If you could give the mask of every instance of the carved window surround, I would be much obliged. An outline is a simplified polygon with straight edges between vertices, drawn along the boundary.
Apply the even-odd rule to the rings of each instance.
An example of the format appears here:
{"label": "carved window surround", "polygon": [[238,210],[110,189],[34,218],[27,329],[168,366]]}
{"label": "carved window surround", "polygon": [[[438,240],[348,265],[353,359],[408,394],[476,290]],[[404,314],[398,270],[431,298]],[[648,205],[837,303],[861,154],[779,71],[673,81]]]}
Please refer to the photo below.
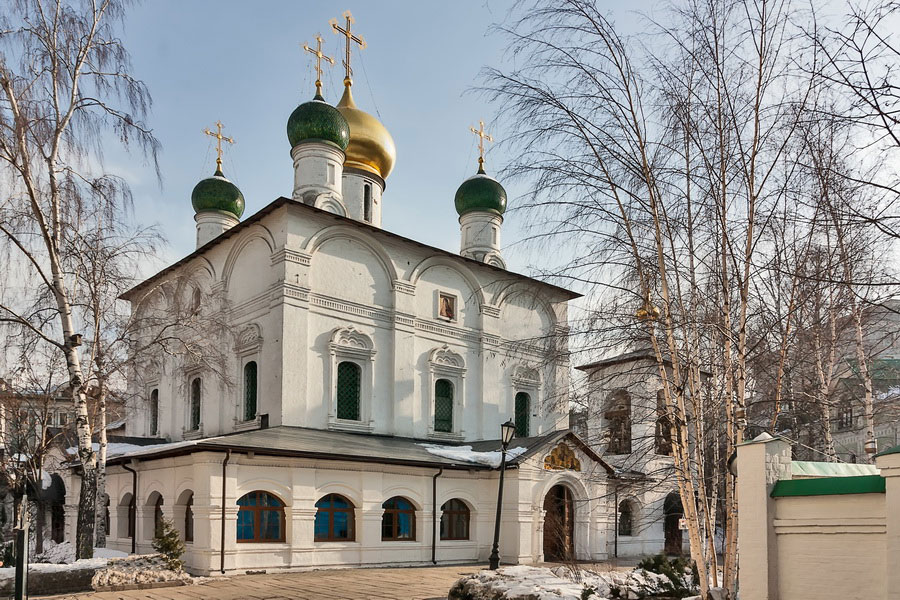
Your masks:
{"label": "carved window surround", "polygon": [[[374,389],[374,363],[376,352],[371,337],[351,325],[334,330],[329,344],[330,366],[330,399],[328,413],[328,429],[361,432],[370,432],[374,430],[374,423],[372,415],[372,408]],[[337,419],[337,369],[339,362],[348,361],[356,363],[361,368],[360,397],[360,421],[341,419]]]}
{"label": "carved window surround", "polygon": [[[427,393],[428,405],[427,415],[428,419],[428,437],[439,440],[454,441],[462,441],[465,435],[462,425],[463,408],[465,396],[465,378],[466,370],[464,357],[448,347],[445,343],[442,347],[433,349],[429,355],[428,365],[429,375],[429,380]],[[435,431],[434,427],[435,413],[435,385],[438,379],[447,379],[453,384],[453,406],[452,431],[448,432]]]}

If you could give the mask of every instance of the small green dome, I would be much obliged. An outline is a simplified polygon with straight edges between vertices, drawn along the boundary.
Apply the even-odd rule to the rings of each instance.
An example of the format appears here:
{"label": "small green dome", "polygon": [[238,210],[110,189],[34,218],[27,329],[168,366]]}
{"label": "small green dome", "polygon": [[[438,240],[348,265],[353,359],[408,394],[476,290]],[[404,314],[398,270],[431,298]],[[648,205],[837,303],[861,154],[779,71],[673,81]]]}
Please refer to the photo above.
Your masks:
{"label": "small green dome", "polygon": [[306,140],[322,140],[333,143],[342,150],[346,150],[350,140],[350,133],[349,126],[345,118],[336,108],[325,102],[321,95],[317,94],[313,100],[299,105],[290,116],[287,123],[287,135],[292,148]]}
{"label": "small green dome", "polygon": [[230,213],[240,219],[245,207],[244,197],[237,186],[225,178],[219,167],[213,176],[202,180],[195,186],[191,195],[192,206],[197,213],[205,211],[222,211]]}
{"label": "small green dome", "polygon": [[507,197],[505,189],[497,180],[485,174],[484,169],[480,168],[478,173],[464,181],[457,190],[455,197],[455,206],[459,216],[474,211],[484,211],[493,212],[501,215],[506,211]]}

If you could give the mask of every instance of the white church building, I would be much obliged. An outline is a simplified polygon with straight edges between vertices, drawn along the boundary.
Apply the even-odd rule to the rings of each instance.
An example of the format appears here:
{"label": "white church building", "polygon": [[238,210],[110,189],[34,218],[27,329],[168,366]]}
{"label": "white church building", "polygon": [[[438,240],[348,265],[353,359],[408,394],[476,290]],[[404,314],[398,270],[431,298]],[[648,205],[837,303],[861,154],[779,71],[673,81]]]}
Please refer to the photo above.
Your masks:
{"label": "white church building", "polygon": [[[395,146],[385,126],[354,104],[349,67],[342,97],[336,107],[324,102],[319,85],[314,99],[297,107],[286,126],[295,175],[293,191],[243,220],[244,196],[223,174],[220,157],[215,175],[198,183],[191,196],[197,227],[197,249],[124,295],[138,315],[164,315],[186,306],[198,320],[222,310],[230,334],[209,342],[225,355],[222,373],[189,353],[154,353],[132,378],[126,434],[165,442],[111,454],[108,463],[108,547],[146,553],[163,517],[173,520],[187,544],[186,567],[196,575],[337,565],[414,564],[486,561],[491,549],[498,489],[500,424],[513,419],[517,435],[511,442],[503,496],[500,554],[504,563],[531,563],[561,559],[602,560],[612,555],[617,510],[608,484],[617,472],[568,429],[567,303],[578,294],[504,269],[500,238],[507,192],[482,169],[461,184],[454,198],[460,221],[461,251],[454,254],[382,229],[386,182],[395,161]],[[78,484],[68,481],[68,535],[73,538]]]}

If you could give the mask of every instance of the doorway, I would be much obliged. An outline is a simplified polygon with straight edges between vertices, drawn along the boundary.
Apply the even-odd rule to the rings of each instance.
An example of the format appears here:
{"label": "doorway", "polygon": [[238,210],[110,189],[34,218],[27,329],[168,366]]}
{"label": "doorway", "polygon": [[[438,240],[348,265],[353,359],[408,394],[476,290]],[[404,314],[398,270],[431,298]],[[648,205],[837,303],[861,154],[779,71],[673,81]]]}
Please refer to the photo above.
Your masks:
{"label": "doorway", "polygon": [[680,527],[680,522],[683,516],[683,508],[680,497],[678,493],[673,492],[667,495],[664,502],[664,553],[672,555],[682,555],[683,533]]}
{"label": "doorway", "polygon": [[545,514],[543,533],[543,546],[544,560],[550,562],[556,562],[573,560],[575,555],[574,534],[574,523],[575,519],[573,495],[570,489],[563,485],[557,485],[550,489],[545,497],[543,507]]}

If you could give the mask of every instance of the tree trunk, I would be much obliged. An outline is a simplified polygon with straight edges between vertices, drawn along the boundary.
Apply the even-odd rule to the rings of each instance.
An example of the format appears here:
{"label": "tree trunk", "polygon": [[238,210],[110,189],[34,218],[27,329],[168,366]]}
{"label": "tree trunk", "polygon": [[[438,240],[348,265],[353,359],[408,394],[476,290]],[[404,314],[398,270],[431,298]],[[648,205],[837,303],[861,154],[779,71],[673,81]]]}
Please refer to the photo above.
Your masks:
{"label": "tree trunk", "polygon": [[105,515],[106,511],[106,469],[107,445],[107,389],[105,383],[105,376],[101,374],[99,378],[99,441],[96,487],[96,547],[105,549],[107,536]]}

